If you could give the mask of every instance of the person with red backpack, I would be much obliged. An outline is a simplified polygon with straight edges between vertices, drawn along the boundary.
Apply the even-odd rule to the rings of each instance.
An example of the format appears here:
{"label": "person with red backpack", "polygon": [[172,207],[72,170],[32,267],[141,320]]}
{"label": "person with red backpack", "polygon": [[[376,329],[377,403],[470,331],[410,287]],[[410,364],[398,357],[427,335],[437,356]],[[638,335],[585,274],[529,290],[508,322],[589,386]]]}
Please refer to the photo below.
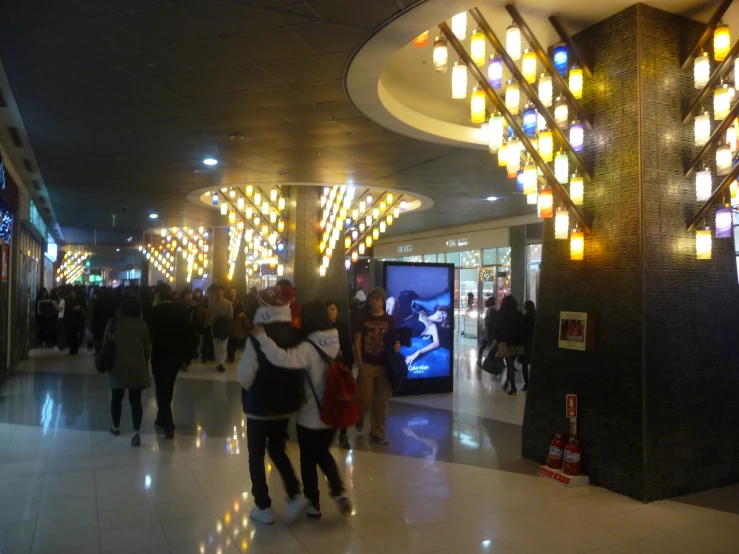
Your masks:
{"label": "person with red backpack", "polygon": [[329,449],[336,436],[337,428],[353,425],[359,418],[361,406],[352,374],[342,363],[334,362],[340,350],[339,336],[329,320],[326,308],[321,302],[311,301],[301,307],[301,330],[305,339],[299,344],[287,350],[281,348],[266,334],[261,326],[256,325],[252,331],[268,361],[276,366],[305,372],[305,392],[307,401],[297,413],[297,435],[300,451],[301,476],[303,483],[303,493],[309,502],[306,512],[309,518],[317,519],[321,517],[317,470],[316,466],[320,467],[328,482],[330,493],[341,514],[351,514],[352,504],[347,494],[336,463]]}

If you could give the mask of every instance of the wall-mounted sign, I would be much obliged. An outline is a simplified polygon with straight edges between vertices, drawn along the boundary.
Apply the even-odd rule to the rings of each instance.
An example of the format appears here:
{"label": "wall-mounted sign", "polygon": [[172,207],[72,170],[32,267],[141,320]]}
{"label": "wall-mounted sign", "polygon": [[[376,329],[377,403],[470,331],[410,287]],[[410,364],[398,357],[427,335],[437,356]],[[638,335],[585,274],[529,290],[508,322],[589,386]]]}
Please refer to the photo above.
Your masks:
{"label": "wall-mounted sign", "polygon": [[49,234],[47,237],[47,249],[45,253],[46,257],[52,262],[56,262],[58,255],[58,247],[53,238]]}
{"label": "wall-mounted sign", "polygon": [[397,248],[397,252],[400,253],[405,253],[412,252],[413,250],[413,245],[399,245]]}
{"label": "wall-mounted sign", "polygon": [[559,348],[583,351],[592,349],[594,342],[594,315],[583,312],[560,312],[559,340],[558,338]]}
{"label": "wall-mounted sign", "polygon": [[454,247],[458,247],[467,246],[469,242],[468,238],[464,237],[460,238],[456,238],[447,240],[446,243],[447,247],[453,248]]}
{"label": "wall-mounted sign", "polygon": [[43,237],[47,237],[47,227],[40,214],[33,200],[30,200],[29,213],[29,220],[32,225],[40,232]]}

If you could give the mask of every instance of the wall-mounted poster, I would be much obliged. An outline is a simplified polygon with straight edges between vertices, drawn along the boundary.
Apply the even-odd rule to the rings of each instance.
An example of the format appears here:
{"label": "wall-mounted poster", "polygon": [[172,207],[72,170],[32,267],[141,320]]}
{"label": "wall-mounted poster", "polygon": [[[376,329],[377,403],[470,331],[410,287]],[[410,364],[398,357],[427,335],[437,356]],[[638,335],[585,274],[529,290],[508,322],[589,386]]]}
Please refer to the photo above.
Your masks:
{"label": "wall-mounted poster", "polygon": [[384,267],[384,283],[387,294],[386,312],[395,318],[396,327],[410,328],[411,344],[400,349],[405,358],[409,373],[398,394],[420,394],[436,392],[449,392],[453,390],[452,369],[454,334],[453,299],[454,269],[452,264],[385,262]]}
{"label": "wall-mounted poster", "polygon": [[594,319],[592,315],[585,312],[560,312],[559,341],[559,348],[583,351],[592,349],[594,337],[593,323]]}

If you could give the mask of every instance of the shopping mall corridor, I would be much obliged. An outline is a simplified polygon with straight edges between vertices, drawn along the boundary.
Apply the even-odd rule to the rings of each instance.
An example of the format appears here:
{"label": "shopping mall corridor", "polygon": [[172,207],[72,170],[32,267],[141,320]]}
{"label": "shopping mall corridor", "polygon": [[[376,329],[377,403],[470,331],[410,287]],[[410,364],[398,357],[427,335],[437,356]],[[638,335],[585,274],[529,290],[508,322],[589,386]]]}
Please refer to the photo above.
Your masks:
{"label": "shopping mall corridor", "polygon": [[[247,519],[252,504],[240,393],[233,367],[223,376],[197,364],[177,382],[174,410],[178,431],[174,442],[157,437],[153,424],[155,405],[152,391],[146,391],[142,447],[129,446],[129,412],[124,403],[123,436],[116,438],[109,434],[108,381],[96,373],[89,352],[76,359],[48,350],[36,351],[7,384],[0,411],[0,553],[222,554],[276,552],[293,553],[465,553],[678,552],[734,553],[739,547],[739,514],[736,487],[648,505],[591,486],[567,489],[535,476],[536,465],[519,458],[524,395],[509,398],[493,380],[474,371],[474,353],[457,355],[455,390],[453,394],[397,399],[391,401],[387,447],[370,445],[365,434],[350,432],[351,450],[334,450],[355,506],[352,513],[342,518],[331,504],[323,502],[323,519],[264,527]],[[275,512],[281,517],[285,507],[278,474],[267,465]],[[297,468],[299,456],[297,445],[291,441],[287,451]]]}

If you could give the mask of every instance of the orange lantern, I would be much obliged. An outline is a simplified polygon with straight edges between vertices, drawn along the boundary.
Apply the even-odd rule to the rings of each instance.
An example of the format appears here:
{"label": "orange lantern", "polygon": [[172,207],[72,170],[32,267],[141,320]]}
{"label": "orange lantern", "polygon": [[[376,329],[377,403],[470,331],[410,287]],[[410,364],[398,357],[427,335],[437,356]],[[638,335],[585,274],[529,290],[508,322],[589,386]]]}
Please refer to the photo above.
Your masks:
{"label": "orange lantern", "polygon": [[549,218],[553,217],[553,196],[551,188],[542,188],[539,193],[538,202],[538,214],[540,218]]}
{"label": "orange lantern", "polygon": [[429,39],[429,31],[426,31],[416,37],[413,41],[413,44],[417,47],[423,47],[427,46]]}

